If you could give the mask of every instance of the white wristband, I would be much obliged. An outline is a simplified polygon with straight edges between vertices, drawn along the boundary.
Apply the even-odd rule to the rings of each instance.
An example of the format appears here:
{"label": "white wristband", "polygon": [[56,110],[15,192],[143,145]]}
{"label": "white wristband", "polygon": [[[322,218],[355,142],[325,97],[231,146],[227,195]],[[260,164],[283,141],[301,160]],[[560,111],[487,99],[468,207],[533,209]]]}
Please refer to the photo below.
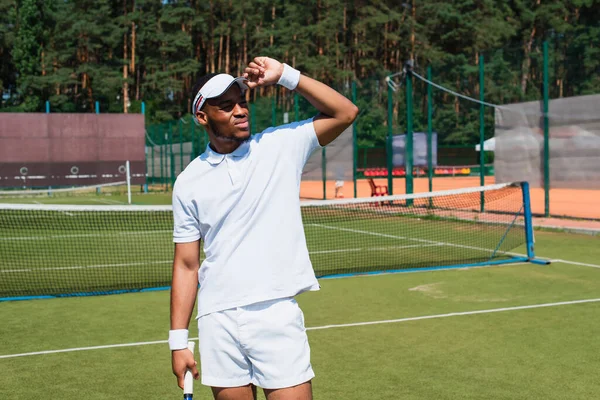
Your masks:
{"label": "white wristband", "polygon": [[285,87],[290,90],[294,90],[297,86],[299,82],[301,73],[287,64],[283,64],[284,68],[281,76],[277,83]]}
{"label": "white wristband", "polygon": [[170,350],[177,350],[186,349],[188,345],[188,335],[189,333],[187,329],[179,329],[175,330],[169,330],[169,337],[168,341]]}

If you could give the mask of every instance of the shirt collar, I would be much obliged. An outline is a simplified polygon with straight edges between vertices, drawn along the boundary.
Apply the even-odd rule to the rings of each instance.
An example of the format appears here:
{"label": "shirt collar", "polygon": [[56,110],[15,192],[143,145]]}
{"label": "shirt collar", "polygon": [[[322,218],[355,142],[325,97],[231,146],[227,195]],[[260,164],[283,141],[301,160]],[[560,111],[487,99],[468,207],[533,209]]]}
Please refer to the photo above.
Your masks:
{"label": "shirt collar", "polygon": [[[204,153],[203,152],[202,158],[208,161],[212,165],[217,165],[221,163],[225,158],[225,154],[218,153],[213,150],[212,149],[209,144],[208,144]],[[238,148],[231,153],[231,157],[232,156],[236,158],[244,157],[248,153],[250,149],[250,145],[249,140],[244,141]]]}

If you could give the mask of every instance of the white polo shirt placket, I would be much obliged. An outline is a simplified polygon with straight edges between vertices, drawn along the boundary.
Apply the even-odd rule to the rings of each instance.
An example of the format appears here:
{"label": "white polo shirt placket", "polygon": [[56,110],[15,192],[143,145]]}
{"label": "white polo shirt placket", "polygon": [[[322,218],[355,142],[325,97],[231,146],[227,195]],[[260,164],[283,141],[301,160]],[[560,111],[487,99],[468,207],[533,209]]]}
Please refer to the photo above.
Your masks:
{"label": "white polo shirt placket", "polygon": [[225,156],[224,160],[227,167],[228,173],[231,180],[232,187],[234,191],[238,191],[241,187],[242,180],[241,171],[240,171],[242,167],[243,161],[242,157],[237,157],[231,154]]}

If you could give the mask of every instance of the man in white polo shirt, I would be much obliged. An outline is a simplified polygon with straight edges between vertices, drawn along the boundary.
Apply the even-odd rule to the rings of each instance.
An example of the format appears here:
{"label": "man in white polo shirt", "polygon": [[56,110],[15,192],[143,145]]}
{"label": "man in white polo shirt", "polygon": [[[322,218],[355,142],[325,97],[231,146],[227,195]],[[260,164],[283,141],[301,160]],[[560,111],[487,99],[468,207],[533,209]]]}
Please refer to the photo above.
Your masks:
{"label": "man in white polo shirt", "polygon": [[[311,380],[314,376],[310,361],[310,352],[302,313],[293,297],[301,292],[319,289],[307,250],[300,210],[299,189],[303,167],[314,150],[331,142],[355,120],[358,110],[350,101],[329,87],[274,59],[258,56],[247,66],[243,77],[235,78],[225,74],[202,77],[195,89],[193,109],[197,122],[206,128],[211,142],[204,153],[190,163],[177,179],[173,192],[174,236],[175,248],[171,297],[171,328],[169,335],[173,371],[181,388],[186,367],[192,369],[195,377],[199,376],[194,359],[186,348],[189,323],[197,294],[199,341],[203,384],[211,386],[215,400],[251,400],[256,398],[256,386],[262,387],[268,400],[312,399]],[[279,84],[304,96],[320,113],[312,119],[271,128],[251,137],[245,93],[246,89]],[[205,260],[199,265],[200,241],[204,242]]]}

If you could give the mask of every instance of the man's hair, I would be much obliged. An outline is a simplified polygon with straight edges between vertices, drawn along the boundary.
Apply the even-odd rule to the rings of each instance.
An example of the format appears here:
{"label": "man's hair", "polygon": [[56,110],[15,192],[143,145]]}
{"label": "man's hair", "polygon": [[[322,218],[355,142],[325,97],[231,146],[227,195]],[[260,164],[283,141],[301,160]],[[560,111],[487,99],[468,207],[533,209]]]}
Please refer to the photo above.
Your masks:
{"label": "man's hair", "polygon": [[209,73],[199,78],[196,83],[192,89],[191,97],[192,103],[195,98],[197,94],[206,83],[212,78],[217,75],[219,74],[217,73]]}

